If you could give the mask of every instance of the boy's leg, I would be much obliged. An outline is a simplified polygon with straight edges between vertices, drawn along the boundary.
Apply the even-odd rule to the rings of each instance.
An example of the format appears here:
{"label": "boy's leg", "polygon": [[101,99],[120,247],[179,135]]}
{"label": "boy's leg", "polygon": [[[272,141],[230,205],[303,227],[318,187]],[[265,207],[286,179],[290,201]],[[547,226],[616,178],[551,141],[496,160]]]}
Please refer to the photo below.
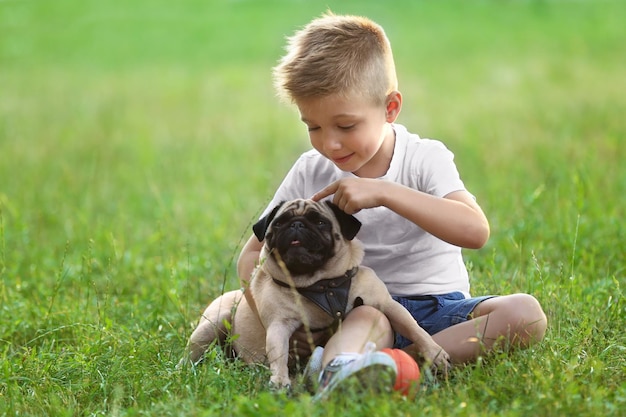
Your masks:
{"label": "boy's leg", "polygon": [[322,361],[322,367],[326,366],[332,359],[342,353],[363,353],[368,342],[373,342],[378,350],[388,347],[392,347],[394,340],[394,333],[388,320],[384,314],[373,307],[363,305],[356,308],[349,313],[341,324],[338,330],[328,341],[325,346]]}
{"label": "boy's leg", "polygon": [[329,393],[349,380],[357,383],[361,388],[376,390],[380,389],[387,390],[393,387],[397,372],[397,366],[392,356],[375,350],[393,346],[393,332],[390,324],[385,315],[375,308],[368,306],[360,306],[349,313],[336,332],[327,342],[322,357],[323,370],[319,376],[318,394],[313,399],[318,400],[326,397]]}
{"label": "boy's leg", "polygon": [[[519,347],[524,348],[542,339],[545,333],[547,325],[547,319],[538,301],[529,294],[514,294],[487,299],[477,305],[471,315],[472,319],[450,327],[433,335],[433,339],[447,351],[454,363],[465,363],[475,361],[479,356],[492,349],[494,344],[502,342],[512,347]],[[405,350],[410,351],[411,346]]]}

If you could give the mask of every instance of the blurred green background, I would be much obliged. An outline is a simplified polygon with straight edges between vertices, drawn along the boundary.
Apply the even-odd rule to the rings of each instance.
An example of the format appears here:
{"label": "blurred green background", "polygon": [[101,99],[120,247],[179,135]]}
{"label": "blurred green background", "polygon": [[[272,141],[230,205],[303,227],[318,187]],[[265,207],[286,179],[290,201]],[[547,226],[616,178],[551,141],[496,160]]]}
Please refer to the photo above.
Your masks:
{"label": "blurred green background", "polygon": [[[360,412],[413,413],[416,406],[426,415],[616,414],[626,401],[623,327],[626,321],[623,292],[626,248],[624,226],[626,107],[626,9],[622,1],[510,0],[379,1],[149,1],[3,0],[0,7],[0,414],[224,414],[226,409],[268,415],[293,402],[292,416],[328,413],[334,405],[317,408],[303,400],[266,396],[265,375],[221,364],[190,374],[170,373],[205,303],[226,289],[239,287],[233,264],[250,227],[297,156],[310,146],[295,109],[278,101],[271,86],[271,68],[283,54],[284,37],[325,11],[366,15],[384,26],[393,46],[404,104],[399,122],[422,136],[443,140],[456,155],[461,175],[492,221],[492,239],[483,250],[466,252],[474,293],[531,292],[543,303],[552,327],[537,352],[526,352],[483,368],[459,370],[452,383],[431,389],[416,404],[390,405],[374,398],[363,402]],[[456,399],[468,398],[461,408]]]}

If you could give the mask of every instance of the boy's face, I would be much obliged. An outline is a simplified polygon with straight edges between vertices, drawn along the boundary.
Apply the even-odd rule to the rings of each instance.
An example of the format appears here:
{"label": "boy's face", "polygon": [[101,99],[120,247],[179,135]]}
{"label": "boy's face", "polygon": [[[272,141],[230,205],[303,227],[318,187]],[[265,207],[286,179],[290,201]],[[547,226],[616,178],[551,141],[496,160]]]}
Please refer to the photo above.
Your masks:
{"label": "boy's face", "polygon": [[394,134],[390,124],[395,120],[400,109],[401,99],[399,93],[392,93],[386,105],[375,105],[372,101],[360,96],[345,97],[341,95],[334,95],[296,100],[303,122],[307,125],[312,146],[342,170],[363,177],[375,178],[383,175],[387,172],[393,152]]}

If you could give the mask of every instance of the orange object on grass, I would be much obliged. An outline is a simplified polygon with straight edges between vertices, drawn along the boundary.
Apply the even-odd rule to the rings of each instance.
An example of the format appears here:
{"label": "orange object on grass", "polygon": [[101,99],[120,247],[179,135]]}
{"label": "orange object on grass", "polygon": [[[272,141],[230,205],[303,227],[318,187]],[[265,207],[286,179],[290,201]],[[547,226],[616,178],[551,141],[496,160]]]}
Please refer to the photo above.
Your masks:
{"label": "orange object on grass", "polygon": [[420,376],[420,370],[418,365],[412,357],[401,349],[395,349],[386,348],[381,350],[382,351],[392,357],[396,363],[397,369],[397,374],[395,383],[393,389],[401,393],[406,396],[416,391],[419,384]]}

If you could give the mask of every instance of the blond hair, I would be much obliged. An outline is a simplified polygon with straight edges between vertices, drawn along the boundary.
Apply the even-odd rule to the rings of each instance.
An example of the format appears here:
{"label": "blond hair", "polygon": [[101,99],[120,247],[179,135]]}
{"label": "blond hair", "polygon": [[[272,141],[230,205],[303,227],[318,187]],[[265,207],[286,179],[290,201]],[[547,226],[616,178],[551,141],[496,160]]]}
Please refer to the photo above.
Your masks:
{"label": "blond hair", "polygon": [[312,21],[288,39],[287,51],[273,71],[275,87],[281,97],[291,102],[312,97],[322,97],[334,94],[350,95],[357,94],[372,99],[375,104],[383,104],[388,94],[397,89],[397,80],[390,42],[381,26],[364,17],[335,15],[329,12]]}

